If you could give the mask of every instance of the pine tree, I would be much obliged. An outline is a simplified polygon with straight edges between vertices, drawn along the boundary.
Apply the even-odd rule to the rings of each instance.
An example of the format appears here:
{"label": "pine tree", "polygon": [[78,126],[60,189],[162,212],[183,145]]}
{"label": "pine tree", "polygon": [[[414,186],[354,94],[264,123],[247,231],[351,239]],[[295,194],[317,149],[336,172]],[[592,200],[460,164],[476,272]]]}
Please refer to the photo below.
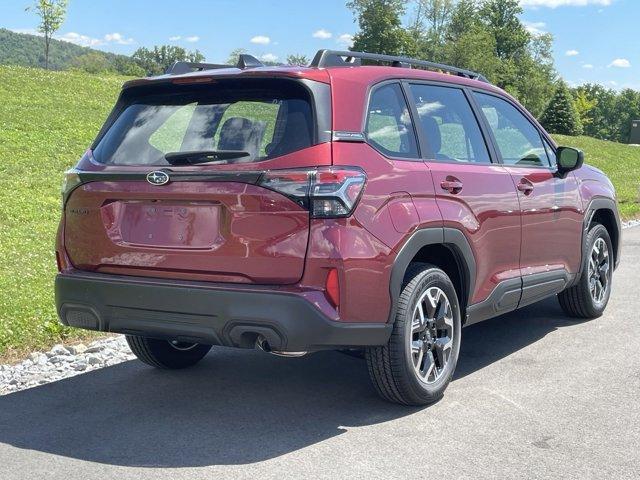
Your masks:
{"label": "pine tree", "polygon": [[545,110],[541,118],[541,122],[545,129],[551,133],[575,136],[581,134],[583,129],[570,92],[564,82],[559,82],[554,95]]}

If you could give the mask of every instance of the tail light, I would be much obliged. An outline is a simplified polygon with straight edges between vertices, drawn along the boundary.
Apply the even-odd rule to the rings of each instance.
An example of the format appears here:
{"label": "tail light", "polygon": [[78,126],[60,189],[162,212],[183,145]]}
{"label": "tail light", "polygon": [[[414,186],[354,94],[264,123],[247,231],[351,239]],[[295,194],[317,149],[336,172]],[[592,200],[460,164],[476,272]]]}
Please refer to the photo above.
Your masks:
{"label": "tail light", "polygon": [[76,169],[72,169],[65,171],[61,190],[63,201],[63,205],[66,200],[71,192],[81,183],[81,180]]}
{"label": "tail light", "polygon": [[278,192],[288,197],[309,211],[312,218],[331,218],[348,217],[353,211],[359,199],[366,181],[365,173],[361,169],[350,167],[321,167],[316,169],[302,170],[276,170],[265,172],[259,180],[259,185]]}

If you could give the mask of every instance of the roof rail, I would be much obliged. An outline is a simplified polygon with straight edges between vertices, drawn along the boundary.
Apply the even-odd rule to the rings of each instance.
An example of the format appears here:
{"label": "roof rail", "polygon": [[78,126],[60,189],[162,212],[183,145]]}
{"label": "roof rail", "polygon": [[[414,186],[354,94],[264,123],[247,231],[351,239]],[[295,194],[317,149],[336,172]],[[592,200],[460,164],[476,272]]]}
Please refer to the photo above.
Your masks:
{"label": "roof rail", "polygon": [[171,67],[169,67],[165,73],[171,75],[177,75],[194,72],[208,70],[230,68],[234,68],[243,69],[260,67],[264,66],[260,61],[251,55],[247,54],[240,54],[237,65],[215,64],[180,61],[176,61]]}
{"label": "roof rail", "polygon": [[383,62],[390,63],[392,67],[407,68],[414,66],[421,67],[432,70],[437,70],[463,77],[477,80],[489,83],[487,79],[482,75],[472,71],[438,63],[405,57],[380,54],[375,54],[363,52],[330,50],[324,49],[318,51],[310,65],[312,67],[335,67],[362,66],[362,60],[374,62]]}

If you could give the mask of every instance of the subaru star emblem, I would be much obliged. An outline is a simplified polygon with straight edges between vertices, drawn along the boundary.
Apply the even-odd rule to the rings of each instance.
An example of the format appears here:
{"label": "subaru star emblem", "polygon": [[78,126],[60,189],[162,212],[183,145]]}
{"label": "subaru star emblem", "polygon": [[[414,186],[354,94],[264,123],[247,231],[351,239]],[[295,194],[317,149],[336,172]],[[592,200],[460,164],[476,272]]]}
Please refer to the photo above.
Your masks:
{"label": "subaru star emblem", "polygon": [[146,179],[150,184],[158,186],[163,185],[169,182],[169,175],[162,171],[154,171],[147,174]]}

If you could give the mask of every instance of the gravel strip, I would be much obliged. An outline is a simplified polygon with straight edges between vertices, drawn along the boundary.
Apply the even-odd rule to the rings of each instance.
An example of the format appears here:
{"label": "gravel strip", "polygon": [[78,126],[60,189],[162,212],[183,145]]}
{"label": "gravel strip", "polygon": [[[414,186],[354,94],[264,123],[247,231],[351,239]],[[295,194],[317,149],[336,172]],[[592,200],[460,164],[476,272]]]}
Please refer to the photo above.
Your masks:
{"label": "gravel strip", "polygon": [[131,352],[123,336],[115,336],[95,341],[87,346],[82,344],[66,346],[58,344],[47,352],[32,352],[27,359],[15,365],[0,365],[0,395],[7,394],[52,382],[104,367],[113,365],[136,358]]}
{"label": "gravel strip", "polygon": [[628,228],[638,226],[640,226],[640,219],[634,219],[636,220],[623,221],[622,224],[622,228]]}

